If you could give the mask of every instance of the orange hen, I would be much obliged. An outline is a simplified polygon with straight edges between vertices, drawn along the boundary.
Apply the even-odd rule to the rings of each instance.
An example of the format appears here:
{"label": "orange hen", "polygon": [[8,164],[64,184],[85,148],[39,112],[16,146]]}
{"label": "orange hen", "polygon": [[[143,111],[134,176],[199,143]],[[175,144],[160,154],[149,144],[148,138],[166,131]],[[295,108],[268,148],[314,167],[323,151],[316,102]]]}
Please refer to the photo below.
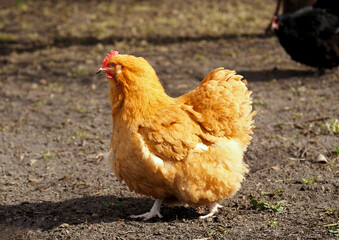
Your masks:
{"label": "orange hen", "polygon": [[121,181],[125,181],[129,188],[137,193],[152,197],[156,200],[150,212],[132,217],[140,217],[146,220],[156,216],[161,217],[160,208],[162,202],[170,204],[187,204],[193,206],[209,205],[210,213],[200,218],[212,216],[221,207],[218,202],[233,195],[238,191],[248,169],[243,160],[243,154],[251,140],[253,117],[250,94],[242,77],[233,71],[219,68],[209,73],[196,89],[178,98],[172,98],[166,94],[154,70],[148,62],[143,58],[127,55],[122,55],[112,51],[104,60],[98,72],[105,71],[110,85],[111,114],[113,119],[113,128],[110,149],[105,157],[110,164],[117,178]]}

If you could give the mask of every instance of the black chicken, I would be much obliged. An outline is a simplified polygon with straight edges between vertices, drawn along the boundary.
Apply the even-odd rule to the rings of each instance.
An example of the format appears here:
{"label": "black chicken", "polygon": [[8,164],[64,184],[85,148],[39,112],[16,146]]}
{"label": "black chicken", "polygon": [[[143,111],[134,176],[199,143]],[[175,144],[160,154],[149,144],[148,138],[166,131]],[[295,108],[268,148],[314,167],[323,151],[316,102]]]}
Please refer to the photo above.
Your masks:
{"label": "black chicken", "polygon": [[339,65],[339,0],[317,0],[319,1],[312,6],[306,7],[299,10],[294,13],[281,15],[275,17],[272,23],[272,26],[281,44],[292,59],[301,63],[311,66],[316,67],[320,70],[333,68]]}

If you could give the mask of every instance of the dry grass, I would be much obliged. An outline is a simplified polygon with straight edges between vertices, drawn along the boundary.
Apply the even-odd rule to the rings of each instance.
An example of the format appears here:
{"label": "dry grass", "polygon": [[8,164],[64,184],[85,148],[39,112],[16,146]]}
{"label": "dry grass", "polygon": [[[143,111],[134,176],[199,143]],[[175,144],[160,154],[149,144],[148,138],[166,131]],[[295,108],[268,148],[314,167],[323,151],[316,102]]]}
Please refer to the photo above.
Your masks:
{"label": "dry grass", "polygon": [[4,7],[0,11],[0,28],[6,29],[6,33],[2,35],[2,41],[6,41],[5,36],[10,36],[9,40],[17,39],[26,41],[49,42],[56,39],[93,37],[97,39],[110,38],[132,38],[136,36],[140,38],[161,37],[166,38],[208,36],[219,36],[229,34],[235,35],[242,34],[262,33],[272,15],[275,3],[273,0],[245,0],[241,1],[233,0],[225,1],[211,0],[199,1],[189,0],[185,1],[165,0],[135,1],[105,1],[79,2],[31,1],[16,1],[11,5]]}

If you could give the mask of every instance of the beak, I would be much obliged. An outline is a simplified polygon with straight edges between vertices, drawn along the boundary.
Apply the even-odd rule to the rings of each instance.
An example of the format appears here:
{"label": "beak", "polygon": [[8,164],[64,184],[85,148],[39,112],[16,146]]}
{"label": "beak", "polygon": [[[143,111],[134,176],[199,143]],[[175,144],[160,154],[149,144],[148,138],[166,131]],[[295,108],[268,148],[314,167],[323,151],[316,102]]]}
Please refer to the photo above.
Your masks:
{"label": "beak", "polygon": [[102,71],[107,71],[107,69],[105,68],[99,68],[97,72],[95,73],[98,74]]}

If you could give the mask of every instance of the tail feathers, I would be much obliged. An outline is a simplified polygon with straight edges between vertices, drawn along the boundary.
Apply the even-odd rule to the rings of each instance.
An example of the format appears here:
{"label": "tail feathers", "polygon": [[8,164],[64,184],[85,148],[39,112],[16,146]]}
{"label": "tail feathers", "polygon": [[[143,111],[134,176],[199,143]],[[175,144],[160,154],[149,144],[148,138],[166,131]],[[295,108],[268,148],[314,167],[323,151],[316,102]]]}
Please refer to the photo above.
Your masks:
{"label": "tail feathers", "polygon": [[202,84],[203,84],[211,80],[227,81],[230,79],[236,80],[237,81],[241,81],[247,84],[247,82],[244,78],[243,80],[243,76],[239,75],[236,74],[236,71],[224,69],[225,68],[221,67],[216,69],[211,72],[205,77],[201,83]]}
{"label": "tail feathers", "polygon": [[241,140],[246,146],[251,139],[250,134],[252,134],[253,124],[252,117],[256,114],[252,112],[252,101],[250,97],[251,92],[246,87],[247,81],[240,75],[236,75],[236,71],[227,70],[222,68],[218,68],[208,74],[198,87],[193,91],[182,96],[179,99],[188,105],[192,106],[192,110],[200,114],[192,114],[204,129],[214,136],[219,137],[236,138]]}

